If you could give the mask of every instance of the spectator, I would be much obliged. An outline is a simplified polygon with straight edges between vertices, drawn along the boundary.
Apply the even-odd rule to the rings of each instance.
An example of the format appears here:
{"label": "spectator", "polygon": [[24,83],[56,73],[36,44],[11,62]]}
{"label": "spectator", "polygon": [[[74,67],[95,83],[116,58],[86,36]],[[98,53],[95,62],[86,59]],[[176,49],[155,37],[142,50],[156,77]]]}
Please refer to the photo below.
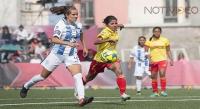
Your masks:
{"label": "spectator", "polygon": [[45,32],[39,32],[37,35],[40,40],[45,47],[48,47],[49,43],[48,37],[47,36]]}
{"label": "spectator", "polygon": [[43,55],[44,52],[45,54],[46,48],[42,43],[40,40],[36,46],[35,44],[35,50],[34,54],[42,56],[42,58],[44,58]]}
{"label": "spectator", "polygon": [[16,36],[16,40],[18,44],[23,45],[27,42],[28,34],[26,30],[25,30],[23,25],[20,25],[16,31],[14,33]]}
{"label": "spectator", "polygon": [[34,54],[35,54],[35,49],[38,44],[39,40],[38,42],[38,39],[34,38],[30,40],[28,47],[28,53],[29,55]]}
{"label": "spectator", "polygon": [[27,36],[26,40],[28,43],[31,39],[36,38],[36,37],[35,33],[31,32],[28,32],[28,38]]}
{"label": "spectator", "polygon": [[8,26],[4,26],[2,29],[2,34],[1,39],[5,41],[6,44],[10,44],[8,43],[12,42],[12,36],[9,30]]}
{"label": "spectator", "polygon": [[178,61],[184,60],[185,58],[185,56],[183,52],[179,52],[177,59],[178,57]]}

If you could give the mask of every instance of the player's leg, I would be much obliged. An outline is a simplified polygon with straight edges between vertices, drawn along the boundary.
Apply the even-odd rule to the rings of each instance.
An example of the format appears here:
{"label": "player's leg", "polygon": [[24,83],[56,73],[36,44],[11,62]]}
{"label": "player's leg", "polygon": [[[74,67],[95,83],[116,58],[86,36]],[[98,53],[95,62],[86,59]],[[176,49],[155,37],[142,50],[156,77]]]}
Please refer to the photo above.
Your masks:
{"label": "player's leg", "polygon": [[[98,73],[103,72],[104,72],[104,67],[105,69],[106,65],[105,63],[98,62],[94,60],[93,60],[90,65],[90,68],[88,73],[85,78],[86,79],[82,79],[83,83],[83,85],[87,84],[88,82],[93,80],[98,74]],[[78,97],[77,96],[78,94],[77,89],[76,89],[74,94],[77,99]]]}
{"label": "player's leg", "polygon": [[[144,71],[144,77],[142,79],[142,83],[144,83],[150,79],[151,81],[151,73],[149,67],[150,66],[145,66]],[[146,86],[143,87],[146,88]]]}
{"label": "player's leg", "polygon": [[141,95],[141,91],[142,83],[142,76],[136,76],[136,86],[137,94],[135,95]]}
{"label": "player's leg", "polygon": [[81,66],[80,64],[75,64],[67,66],[67,68],[71,73],[74,79],[75,83],[75,88],[77,92],[78,96],[79,104],[81,106],[83,106],[87,104],[92,102],[93,101],[93,97],[85,97],[85,91],[82,79]]}
{"label": "player's leg", "polygon": [[106,63],[96,62],[98,61],[93,60],[90,65],[89,72],[87,74],[85,78],[85,81],[83,78],[83,83],[84,85],[88,83],[88,82],[93,80],[98,74],[98,73],[103,72],[104,72],[105,66],[106,68]]}
{"label": "player's leg", "polygon": [[159,96],[158,91],[158,84],[157,80],[158,72],[158,67],[157,63],[153,63],[152,65],[151,63],[151,72],[152,84],[153,94],[150,95],[150,97],[155,97]]}
{"label": "player's leg", "polygon": [[98,74],[98,72],[97,74],[94,67],[96,67],[92,64],[91,63],[90,68],[86,76],[85,75],[85,79],[83,79],[83,81],[84,85],[93,80]]}
{"label": "player's leg", "polygon": [[77,54],[72,55],[74,56],[65,57],[64,62],[66,66],[66,67],[73,77],[75,82],[75,90],[78,92],[76,92],[78,96],[77,97],[79,101],[79,105],[82,106],[86,105],[87,104],[92,102],[94,98],[92,97],[85,97],[85,91],[83,83],[82,78],[81,66],[80,61],[77,55]]}
{"label": "player's leg", "polygon": [[55,54],[51,54],[47,56],[47,58],[40,64],[43,66],[43,70],[42,70],[41,74],[38,74],[34,76],[22,86],[22,88],[20,92],[20,96],[23,98],[25,98],[27,95],[27,93],[30,88],[31,87],[37,83],[46,79],[52,72],[61,62],[61,61],[57,59]]}
{"label": "player's leg", "polygon": [[20,96],[23,98],[25,98],[27,95],[27,93],[30,88],[31,87],[35,84],[46,79],[51,73],[52,72],[50,72],[44,68],[43,67],[42,73],[34,76],[22,86],[22,88],[20,92]]}
{"label": "player's leg", "polygon": [[136,86],[137,94],[135,95],[141,95],[142,79],[142,76],[144,71],[143,66],[142,68],[141,64],[136,63],[135,66],[135,70],[134,75],[136,78]]}
{"label": "player's leg", "polygon": [[126,91],[126,81],[125,77],[122,72],[121,68],[120,63],[118,60],[117,62],[113,63],[108,66],[108,69],[112,70],[116,75],[117,76],[116,81],[119,88],[120,94],[123,101],[125,101],[131,98],[130,97],[130,96],[125,93]]}
{"label": "player's leg", "polygon": [[165,77],[167,65],[167,61],[161,61],[159,64],[159,73],[160,77],[161,91],[161,95],[163,96],[167,96],[168,94],[166,92],[166,75]]}

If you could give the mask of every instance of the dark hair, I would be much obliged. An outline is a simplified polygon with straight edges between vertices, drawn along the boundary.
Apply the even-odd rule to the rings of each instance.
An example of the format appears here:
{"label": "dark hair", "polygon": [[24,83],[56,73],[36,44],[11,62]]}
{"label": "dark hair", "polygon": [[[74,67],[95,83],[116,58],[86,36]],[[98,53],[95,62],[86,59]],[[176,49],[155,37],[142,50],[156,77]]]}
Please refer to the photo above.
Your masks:
{"label": "dark hair", "polygon": [[[153,32],[157,29],[161,30],[159,31],[162,32],[162,28],[158,26],[157,26],[153,28]],[[153,33],[152,38],[151,36],[149,40],[151,41],[154,36],[154,35]]]}
{"label": "dark hair", "polygon": [[2,37],[1,37],[4,41],[5,39],[5,42],[6,44],[11,42],[12,38],[12,35],[9,30],[9,27],[5,25],[5,26],[2,27]]}
{"label": "dark hair", "polygon": [[58,15],[63,14],[67,14],[67,15],[71,14],[71,10],[78,10],[73,6],[60,6],[58,7],[54,7],[50,8],[50,11],[54,14]]}
{"label": "dark hair", "polygon": [[6,25],[1,28],[4,30],[9,30],[8,26]]}
{"label": "dark hair", "polygon": [[156,26],[156,27],[153,28],[153,32],[157,29],[159,29],[161,33],[162,31],[161,27]]}
{"label": "dark hair", "polygon": [[103,23],[107,25],[113,20],[117,20],[118,19],[114,16],[111,15],[107,16],[105,19],[104,17]]}
{"label": "dark hair", "polygon": [[24,28],[24,26],[23,25],[19,25],[18,29],[19,28]]}
{"label": "dark hair", "polygon": [[146,40],[146,37],[144,36],[139,36],[138,39],[138,45],[140,45],[139,41],[142,37],[143,38]]}
{"label": "dark hair", "polygon": [[6,25],[2,27],[2,33],[3,35],[6,34],[6,30],[8,34],[10,34],[9,27]]}

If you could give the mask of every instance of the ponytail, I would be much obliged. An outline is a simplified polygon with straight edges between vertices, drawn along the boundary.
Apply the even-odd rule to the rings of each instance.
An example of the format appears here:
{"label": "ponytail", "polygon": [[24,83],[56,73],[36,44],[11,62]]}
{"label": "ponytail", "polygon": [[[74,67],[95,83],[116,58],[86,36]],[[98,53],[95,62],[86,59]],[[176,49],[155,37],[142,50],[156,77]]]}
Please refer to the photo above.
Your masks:
{"label": "ponytail", "polygon": [[68,16],[71,12],[71,10],[75,10],[77,9],[73,6],[61,6],[57,7],[58,6],[50,8],[50,11],[54,14],[58,15],[63,14],[67,14]]}
{"label": "ponytail", "polygon": [[149,40],[150,41],[153,39],[154,35],[152,35]]}

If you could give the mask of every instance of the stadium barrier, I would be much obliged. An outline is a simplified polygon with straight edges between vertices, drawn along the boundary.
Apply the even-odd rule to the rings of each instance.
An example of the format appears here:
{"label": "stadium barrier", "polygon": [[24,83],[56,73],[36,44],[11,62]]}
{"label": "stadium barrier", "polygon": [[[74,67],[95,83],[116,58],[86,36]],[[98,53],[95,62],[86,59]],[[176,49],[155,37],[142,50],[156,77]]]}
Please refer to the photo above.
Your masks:
{"label": "stadium barrier", "polygon": [[[18,88],[20,87],[33,76],[40,73],[43,67],[39,64],[21,63],[17,63],[13,64],[9,63],[7,64],[0,64],[1,76],[0,83],[0,87],[8,86],[14,88]],[[169,66],[167,70],[167,86],[200,86],[200,78],[199,80],[200,74],[199,68],[200,64],[200,61],[190,61],[182,60],[174,63],[174,66]],[[39,83],[34,86],[37,87],[63,87],[70,88],[74,86],[74,81],[70,73],[66,70],[64,65],[60,65],[46,80]],[[89,83],[88,86],[109,87],[117,87],[115,80],[116,79],[115,74],[108,70],[105,70],[105,72],[98,75],[96,79]],[[125,73],[127,80],[127,84],[130,86],[135,85],[133,74],[133,70],[128,72],[127,67],[127,63],[122,63],[122,68],[124,73]],[[83,74],[84,76],[87,72],[89,68],[90,62],[82,62],[82,68]],[[150,80],[148,80],[144,82],[145,85],[150,86]]]}

